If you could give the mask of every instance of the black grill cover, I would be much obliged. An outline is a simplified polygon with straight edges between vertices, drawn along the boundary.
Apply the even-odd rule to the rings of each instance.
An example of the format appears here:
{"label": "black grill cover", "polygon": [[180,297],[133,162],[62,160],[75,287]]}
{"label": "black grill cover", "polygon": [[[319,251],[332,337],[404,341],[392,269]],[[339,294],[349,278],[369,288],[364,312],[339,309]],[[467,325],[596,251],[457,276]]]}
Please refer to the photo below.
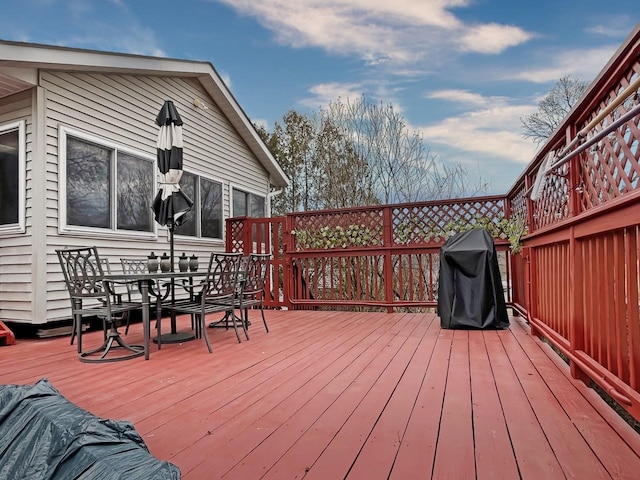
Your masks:
{"label": "black grill cover", "polygon": [[453,235],[442,247],[440,255],[440,271],[438,291],[438,314],[441,319],[441,327],[445,329],[500,329],[507,328],[509,324],[495,246],[492,237],[486,229],[473,229]]}

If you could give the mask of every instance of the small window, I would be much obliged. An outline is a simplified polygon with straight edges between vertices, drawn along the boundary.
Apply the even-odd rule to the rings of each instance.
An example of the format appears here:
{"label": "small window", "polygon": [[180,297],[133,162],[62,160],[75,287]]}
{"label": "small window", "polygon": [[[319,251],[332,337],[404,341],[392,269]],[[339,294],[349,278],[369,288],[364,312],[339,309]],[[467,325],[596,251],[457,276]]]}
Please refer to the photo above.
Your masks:
{"label": "small window", "polygon": [[218,239],[223,239],[223,215],[222,192],[222,183],[185,171],[180,182],[180,186],[184,193],[194,201],[194,206],[191,211],[186,214],[183,224],[174,229],[176,234],[205,238]]}
{"label": "small window", "polygon": [[248,216],[256,218],[262,218],[266,216],[266,204],[265,197],[233,188],[233,217],[244,216]]}
{"label": "small window", "polygon": [[151,203],[153,199],[154,185],[155,163],[153,159],[130,153],[117,146],[78,135],[61,129],[61,146],[62,144],[61,167],[64,177],[61,181],[61,192],[65,202],[63,219],[65,227],[92,228],[113,231],[154,232],[154,223]]}
{"label": "small window", "polygon": [[25,154],[24,122],[0,126],[0,233],[9,232],[24,231],[24,201],[25,179]]}

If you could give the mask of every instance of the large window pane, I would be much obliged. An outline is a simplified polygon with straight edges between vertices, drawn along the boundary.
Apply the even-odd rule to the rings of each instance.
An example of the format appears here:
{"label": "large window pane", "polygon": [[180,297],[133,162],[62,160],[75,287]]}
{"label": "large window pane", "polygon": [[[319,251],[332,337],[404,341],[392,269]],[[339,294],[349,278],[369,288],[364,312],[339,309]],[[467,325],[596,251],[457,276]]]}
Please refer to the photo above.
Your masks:
{"label": "large window pane", "polygon": [[[193,236],[197,236],[196,214],[197,206],[194,202],[194,207],[187,213],[183,216],[184,220],[182,225],[175,227],[175,234]],[[196,198],[198,177],[195,175],[188,172],[184,172],[180,181],[180,186],[184,193],[191,199],[195,201]]]}
{"label": "large window pane", "polygon": [[201,223],[202,237],[222,239],[222,184],[201,178]]}
{"label": "large window pane", "polygon": [[247,203],[248,199],[247,198],[247,194],[244,192],[239,190],[233,189],[233,217],[248,216]]}
{"label": "large window pane", "polygon": [[110,195],[112,150],[71,137],[67,137],[67,224],[72,225],[106,228],[111,228],[110,215]]}
{"label": "large window pane", "polygon": [[155,165],[152,162],[119,152],[117,160],[117,197],[118,201],[117,206],[118,229],[152,232],[153,228],[153,217],[151,208],[153,179]]}
{"label": "large window pane", "polygon": [[184,172],[180,183],[182,190],[195,202],[192,210],[185,215],[185,222],[180,226],[176,227],[175,232],[176,234],[208,238],[222,239],[223,224],[222,191],[222,186],[219,182],[215,182],[188,172]]}
{"label": "large window pane", "polygon": [[19,144],[18,146],[19,139],[18,130],[8,132],[0,133],[0,225],[18,224],[19,219]]}
{"label": "large window pane", "polygon": [[251,216],[255,218],[261,218],[265,217],[266,213],[265,208],[265,198],[257,195],[251,194],[250,196],[251,210]]}
{"label": "large window pane", "polygon": [[256,218],[263,218],[266,214],[266,204],[265,197],[249,193],[241,190],[233,189],[233,217],[248,216]]}

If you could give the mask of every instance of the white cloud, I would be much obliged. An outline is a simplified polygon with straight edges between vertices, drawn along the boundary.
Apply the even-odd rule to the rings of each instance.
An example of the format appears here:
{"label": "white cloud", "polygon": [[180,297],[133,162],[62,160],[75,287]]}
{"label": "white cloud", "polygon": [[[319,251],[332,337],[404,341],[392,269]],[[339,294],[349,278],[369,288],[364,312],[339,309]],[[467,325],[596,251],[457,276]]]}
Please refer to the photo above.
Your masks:
{"label": "white cloud", "polygon": [[464,166],[471,179],[476,176],[490,183],[490,193],[505,194],[529,162],[533,159],[537,146],[529,140],[522,138],[520,128],[520,118],[535,111],[536,107],[532,105],[509,105],[503,101],[500,105],[480,108],[461,115],[450,117],[437,123],[420,127],[416,130],[423,134],[424,141],[443,163],[458,163]]}
{"label": "white cloud", "polygon": [[547,52],[547,61],[538,66],[527,69],[519,69],[512,72],[503,72],[503,79],[524,80],[539,83],[553,82],[564,76],[569,75],[587,81],[592,80],[602,69],[610,59],[618,47],[617,45],[607,45],[596,48],[574,49],[557,52]]}
{"label": "white cloud", "polygon": [[335,101],[339,98],[345,102],[354,100],[360,97],[363,93],[363,85],[359,83],[349,83],[329,82],[312,86],[309,90],[311,96],[298,102],[299,105],[309,108],[315,108],[325,106],[331,102]]}
{"label": "white cloud", "polygon": [[632,30],[637,20],[629,15],[614,15],[600,14],[597,19],[597,23],[586,28],[585,32],[595,35],[618,39],[624,38],[626,34]]}
{"label": "white cloud", "polygon": [[438,123],[418,128],[423,134],[426,143],[436,150],[432,145],[439,145],[465,152],[474,155],[481,153],[497,159],[505,159],[526,165],[533,157],[535,150],[535,145],[529,140],[522,138],[520,128],[520,118],[534,112],[536,108],[534,105],[519,105],[513,106],[504,104],[476,110],[457,116],[448,118]]}
{"label": "white cloud", "polygon": [[468,27],[467,31],[462,36],[459,41],[462,48],[465,51],[475,52],[487,54],[498,54],[509,48],[526,42],[532,38],[533,34],[527,32],[518,27],[493,23]]}
{"label": "white cloud", "polygon": [[[317,47],[337,54],[358,56],[370,65],[392,64],[415,64],[427,59],[447,57],[456,51],[472,51],[489,54],[499,53],[510,47],[528,41],[532,35],[517,27],[493,23],[468,27],[451,12],[452,8],[468,6],[472,0],[393,0],[263,0],[259,2],[252,0],[213,0],[227,5],[243,14],[254,18],[273,32],[280,43],[296,47]],[[461,38],[461,43],[453,42],[451,38]]]}
{"label": "white cloud", "polygon": [[505,97],[489,97],[466,90],[450,89],[445,89],[426,93],[424,98],[431,99],[435,99],[444,100],[468,106],[483,106],[491,103],[493,104],[506,102]]}

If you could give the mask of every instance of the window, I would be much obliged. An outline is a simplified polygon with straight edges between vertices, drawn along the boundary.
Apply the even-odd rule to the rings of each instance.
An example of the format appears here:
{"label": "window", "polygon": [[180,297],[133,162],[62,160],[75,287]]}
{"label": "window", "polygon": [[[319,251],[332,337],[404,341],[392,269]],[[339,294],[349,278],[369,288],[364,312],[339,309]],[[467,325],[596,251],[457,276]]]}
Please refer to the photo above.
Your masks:
{"label": "window", "polygon": [[266,206],[265,197],[233,188],[233,217],[242,216],[248,216],[258,218],[262,218],[266,216]]}
{"label": "window", "polygon": [[0,232],[9,232],[24,231],[25,151],[24,122],[19,122],[0,126]]}
{"label": "window", "polygon": [[117,146],[108,144],[65,129],[61,129],[61,171],[64,175],[61,179],[61,197],[66,201],[61,209],[63,222],[66,227],[75,228],[92,228],[112,231],[143,232],[154,232],[154,222],[151,204],[153,200],[154,190],[155,159],[131,153]]}
{"label": "window", "polygon": [[175,229],[175,234],[206,238],[219,239],[223,239],[223,216],[222,193],[222,184],[204,177],[185,171],[180,182],[180,186],[184,193],[194,201],[194,206],[191,211],[185,214],[185,218],[184,223]]}

